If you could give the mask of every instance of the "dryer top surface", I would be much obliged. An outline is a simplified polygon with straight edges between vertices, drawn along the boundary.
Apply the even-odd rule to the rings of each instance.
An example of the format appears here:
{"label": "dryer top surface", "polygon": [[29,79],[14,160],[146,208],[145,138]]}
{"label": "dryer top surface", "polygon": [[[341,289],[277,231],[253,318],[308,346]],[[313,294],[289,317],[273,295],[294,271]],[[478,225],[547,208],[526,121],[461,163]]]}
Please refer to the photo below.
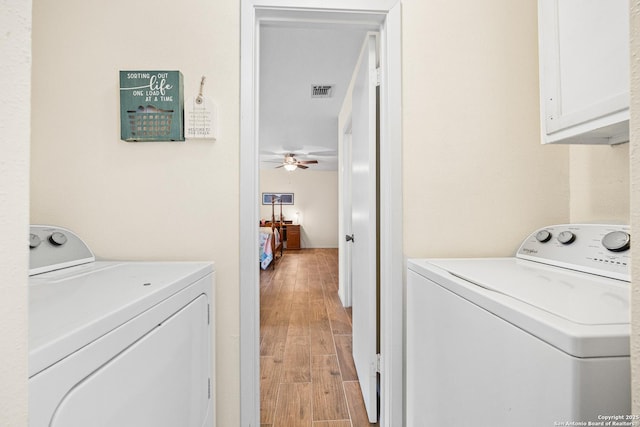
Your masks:
{"label": "dryer top surface", "polygon": [[214,264],[202,262],[93,262],[88,264],[63,269],[29,277],[29,367],[31,376],[128,321],[148,309],[214,272]]}

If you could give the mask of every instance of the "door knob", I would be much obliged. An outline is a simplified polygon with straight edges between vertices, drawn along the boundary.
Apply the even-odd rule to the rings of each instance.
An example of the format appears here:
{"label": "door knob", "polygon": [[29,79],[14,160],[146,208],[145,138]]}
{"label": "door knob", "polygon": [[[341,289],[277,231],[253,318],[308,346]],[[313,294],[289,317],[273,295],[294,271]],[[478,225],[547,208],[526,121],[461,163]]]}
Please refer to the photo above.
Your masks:
{"label": "door knob", "polygon": [[347,242],[352,241],[354,241],[354,236],[353,234],[351,235],[346,235],[345,237]]}

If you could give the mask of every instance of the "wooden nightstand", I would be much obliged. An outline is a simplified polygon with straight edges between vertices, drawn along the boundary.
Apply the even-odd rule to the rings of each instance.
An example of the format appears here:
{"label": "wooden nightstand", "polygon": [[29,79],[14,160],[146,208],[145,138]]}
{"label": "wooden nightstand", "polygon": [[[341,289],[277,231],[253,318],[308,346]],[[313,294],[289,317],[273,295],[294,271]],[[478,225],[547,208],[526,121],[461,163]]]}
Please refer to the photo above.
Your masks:
{"label": "wooden nightstand", "polygon": [[285,224],[286,230],[286,249],[301,249],[300,230],[300,225],[289,224]]}

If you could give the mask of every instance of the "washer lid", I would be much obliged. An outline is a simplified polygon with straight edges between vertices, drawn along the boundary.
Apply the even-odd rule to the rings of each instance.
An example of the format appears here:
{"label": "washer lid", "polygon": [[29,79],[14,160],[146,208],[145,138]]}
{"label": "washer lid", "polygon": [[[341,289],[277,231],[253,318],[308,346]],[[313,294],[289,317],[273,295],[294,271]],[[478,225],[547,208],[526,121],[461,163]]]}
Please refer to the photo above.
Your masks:
{"label": "washer lid", "polygon": [[550,267],[539,263],[509,258],[505,259],[474,259],[430,260],[431,263],[446,270],[451,274],[481,287],[510,297],[575,323],[586,325],[602,325],[625,324],[630,323],[629,284],[622,281],[560,268]]}
{"label": "washer lid", "polygon": [[213,272],[213,264],[198,262],[95,262],[33,276],[29,279],[29,366],[30,376],[53,364],[143,312]]}
{"label": "washer lid", "polygon": [[629,339],[630,335],[629,314],[629,282],[592,275],[515,258],[486,258],[482,259],[416,259],[407,261],[409,270],[427,279],[424,284],[433,283],[474,304],[570,355],[581,358],[592,357],[628,357],[630,353]]}

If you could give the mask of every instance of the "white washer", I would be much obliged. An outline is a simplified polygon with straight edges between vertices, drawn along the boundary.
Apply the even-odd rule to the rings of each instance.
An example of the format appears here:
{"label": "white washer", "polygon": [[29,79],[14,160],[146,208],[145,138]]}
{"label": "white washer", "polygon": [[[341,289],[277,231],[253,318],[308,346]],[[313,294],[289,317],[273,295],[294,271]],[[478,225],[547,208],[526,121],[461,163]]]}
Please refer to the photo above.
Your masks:
{"label": "white washer", "polygon": [[29,427],[126,427],[192,427],[213,426],[215,422],[212,331],[215,274],[213,264],[200,262],[97,262],[85,243],[69,230],[50,226],[31,226],[30,242],[29,325]]}
{"label": "white washer", "polygon": [[564,224],[537,230],[525,240],[514,258],[442,259],[408,259],[407,286],[407,353],[406,376],[407,426],[452,427],[470,426],[481,427],[584,425],[605,420],[606,416],[622,416],[631,414],[629,340],[630,327],[629,300],[629,227],[613,225],[568,225]]}

